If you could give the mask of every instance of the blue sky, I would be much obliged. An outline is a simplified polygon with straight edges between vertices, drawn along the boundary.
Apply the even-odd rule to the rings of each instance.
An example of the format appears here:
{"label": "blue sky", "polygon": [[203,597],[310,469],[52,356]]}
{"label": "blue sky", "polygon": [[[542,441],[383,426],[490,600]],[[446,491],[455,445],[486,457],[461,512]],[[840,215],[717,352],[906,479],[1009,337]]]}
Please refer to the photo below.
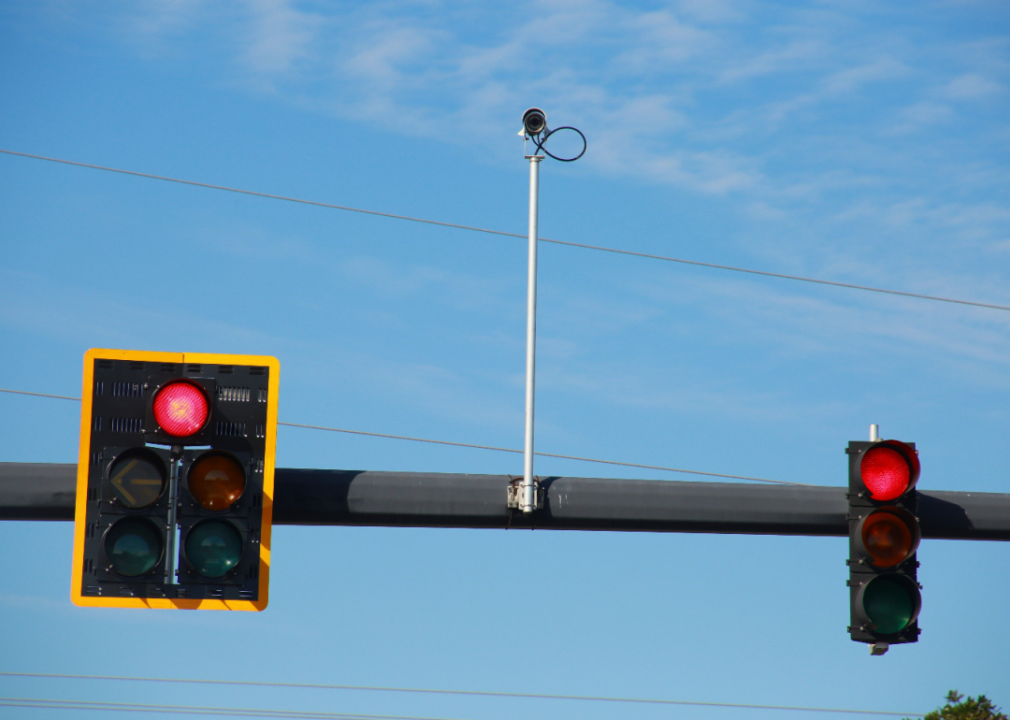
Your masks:
{"label": "blue sky", "polygon": [[[0,17],[0,148],[355,207],[524,233],[528,171],[516,133],[525,107],[545,107],[550,125],[575,124],[590,140],[583,160],[542,165],[540,226],[543,237],[1010,306],[1010,11],[1002,2],[524,2],[505,4],[442,2],[68,2],[4,2]],[[76,609],[69,603],[71,524],[3,523],[0,527],[0,671],[258,680],[553,693],[926,712],[951,688],[988,694],[1006,707],[1010,558],[1002,544],[924,541],[919,553],[924,598],[921,641],[874,659],[849,638],[845,539],[627,534],[278,527],[275,534],[270,608],[257,615]],[[83,352],[90,347],[276,355],[282,362],[280,420],[507,447],[522,445],[526,254],[525,241],[304,206],[0,155],[0,388],[79,396]],[[544,244],[541,248],[536,447],[549,452],[837,486],[847,479],[843,447],[879,422],[883,434],[919,444],[923,489],[1009,491],[1010,313],[832,288]],[[473,718],[764,718],[782,713],[678,707],[655,708],[320,691],[251,691],[0,678],[0,695]],[[277,463],[283,466],[521,474],[521,456],[281,427]],[[74,462],[79,409],[71,402],[0,394],[0,461]],[[688,480],[693,476],[538,458],[538,474]],[[66,710],[17,710],[17,717],[65,717]],[[537,623],[523,631],[522,607],[532,607]]]}

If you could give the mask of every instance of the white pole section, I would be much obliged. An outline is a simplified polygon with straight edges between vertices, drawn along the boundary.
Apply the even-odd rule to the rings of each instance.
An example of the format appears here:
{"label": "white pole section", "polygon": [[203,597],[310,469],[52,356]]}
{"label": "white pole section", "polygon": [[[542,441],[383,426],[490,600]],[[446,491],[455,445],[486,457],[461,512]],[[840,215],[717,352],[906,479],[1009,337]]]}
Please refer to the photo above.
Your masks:
{"label": "white pole section", "polygon": [[521,506],[523,513],[532,513],[536,508],[536,502],[533,470],[534,446],[535,349],[536,331],[538,216],[538,192],[539,164],[543,156],[528,156],[530,163],[528,282],[527,309],[526,382],[525,411],[524,473]]}
{"label": "white pole section", "polygon": [[870,442],[879,442],[879,426],[876,424],[871,424],[869,427],[869,436]]}
{"label": "white pole section", "polygon": [[179,583],[176,574],[178,567],[177,560],[179,552],[178,543],[178,536],[179,532],[177,511],[179,503],[179,479],[181,459],[183,450],[182,446],[173,446],[170,462],[169,495],[169,504],[166,528],[166,558],[164,584],[171,585]]}

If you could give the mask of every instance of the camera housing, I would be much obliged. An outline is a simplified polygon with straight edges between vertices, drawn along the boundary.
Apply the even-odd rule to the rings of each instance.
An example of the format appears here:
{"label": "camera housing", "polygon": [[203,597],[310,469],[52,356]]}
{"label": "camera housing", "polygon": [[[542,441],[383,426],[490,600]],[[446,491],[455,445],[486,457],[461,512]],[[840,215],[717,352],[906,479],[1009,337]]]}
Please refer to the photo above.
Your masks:
{"label": "camera housing", "polygon": [[547,131],[546,116],[543,110],[533,107],[526,110],[523,114],[522,118],[524,131],[527,136],[531,137],[535,137]]}

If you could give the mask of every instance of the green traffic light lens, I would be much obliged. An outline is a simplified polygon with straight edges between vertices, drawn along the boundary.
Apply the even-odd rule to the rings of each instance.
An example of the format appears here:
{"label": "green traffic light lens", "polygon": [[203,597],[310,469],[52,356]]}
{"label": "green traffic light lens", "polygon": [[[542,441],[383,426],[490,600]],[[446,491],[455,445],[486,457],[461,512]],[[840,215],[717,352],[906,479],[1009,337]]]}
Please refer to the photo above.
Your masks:
{"label": "green traffic light lens", "polygon": [[157,565],[162,553],[162,540],[161,535],[151,522],[143,518],[129,517],[118,521],[110,528],[105,537],[105,550],[115,572],[126,577],[136,577],[148,573]]}
{"label": "green traffic light lens", "polygon": [[187,559],[195,571],[202,576],[210,578],[222,577],[235,567],[241,558],[243,546],[242,539],[236,528],[230,523],[219,520],[208,520],[200,523],[193,527],[186,538],[185,545]]}
{"label": "green traffic light lens", "polygon": [[910,588],[906,587],[893,576],[879,576],[872,580],[866,588],[863,597],[863,607],[876,632],[883,634],[895,634],[906,628],[916,616],[916,599],[912,596]]}

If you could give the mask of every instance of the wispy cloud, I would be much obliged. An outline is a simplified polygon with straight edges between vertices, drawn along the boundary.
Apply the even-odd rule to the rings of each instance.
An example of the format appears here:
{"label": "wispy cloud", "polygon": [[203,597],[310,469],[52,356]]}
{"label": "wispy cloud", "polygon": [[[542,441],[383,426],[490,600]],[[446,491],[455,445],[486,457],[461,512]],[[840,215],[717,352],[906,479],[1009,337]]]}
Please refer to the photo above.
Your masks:
{"label": "wispy cloud", "polygon": [[826,93],[830,95],[852,92],[858,90],[867,84],[892,80],[908,73],[909,69],[905,64],[888,57],[884,57],[872,62],[849,68],[832,73],[825,78],[822,84]]}
{"label": "wispy cloud", "polygon": [[125,25],[129,33],[146,42],[155,39],[162,39],[173,36],[187,30],[195,23],[205,16],[205,4],[203,0],[143,0],[134,7],[133,12],[127,15]]}
{"label": "wispy cloud", "polygon": [[828,49],[823,42],[808,40],[796,40],[768,49],[761,49],[751,56],[745,54],[732,60],[731,64],[718,73],[717,79],[724,83],[734,83],[762,76],[807,72],[813,60],[823,60]]}
{"label": "wispy cloud", "polygon": [[[139,5],[130,12],[132,38],[182,54],[197,43],[225,57],[218,75],[310,108],[406,135],[443,140],[449,125],[454,145],[504,155],[518,152],[517,114],[530,104],[547,106],[550,124],[572,123],[586,132],[592,147],[579,166],[589,172],[667,185],[687,193],[732,198],[742,216],[760,220],[754,238],[776,224],[791,223],[791,239],[777,244],[781,257],[818,255],[824,236],[843,231],[877,238],[889,228],[915,227],[919,242],[954,232],[994,251],[1010,238],[1006,174],[992,150],[1010,137],[999,117],[1009,111],[1010,39],[993,33],[972,38],[943,34],[943,22],[968,11],[939,6],[929,19],[909,7],[825,3],[812,8],[688,0],[643,9],[607,0],[531,0],[507,6],[475,6],[454,0],[438,3],[397,2],[325,8],[287,0],[250,0],[225,6],[194,0]],[[930,251],[944,257],[943,243],[932,243]]]}
{"label": "wispy cloud", "polygon": [[966,73],[954,78],[943,87],[941,92],[943,96],[953,100],[977,100],[992,97],[1006,92],[1007,88],[1003,85],[976,73]]}
{"label": "wispy cloud", "polygon": [[323,27],[324,21],[321,16],[295,9],[288,0],[250,0],[248,8],[250,16],[244,41],[245,48],[240,55],[242,61],[254,72],[270,76],[293,71],[299,61],[309,58],[316,38]]}

